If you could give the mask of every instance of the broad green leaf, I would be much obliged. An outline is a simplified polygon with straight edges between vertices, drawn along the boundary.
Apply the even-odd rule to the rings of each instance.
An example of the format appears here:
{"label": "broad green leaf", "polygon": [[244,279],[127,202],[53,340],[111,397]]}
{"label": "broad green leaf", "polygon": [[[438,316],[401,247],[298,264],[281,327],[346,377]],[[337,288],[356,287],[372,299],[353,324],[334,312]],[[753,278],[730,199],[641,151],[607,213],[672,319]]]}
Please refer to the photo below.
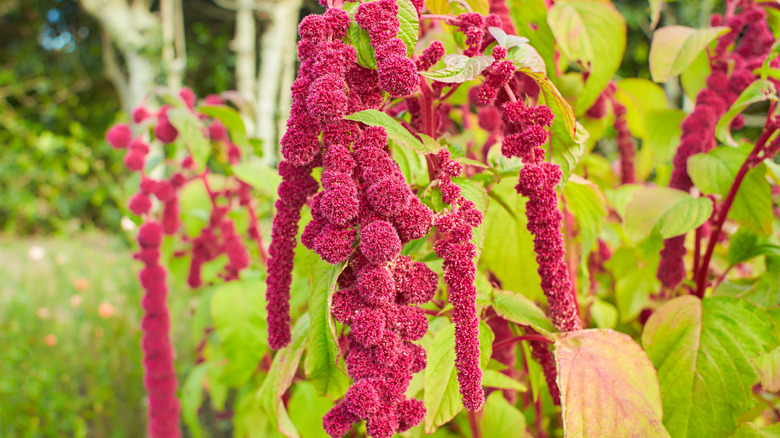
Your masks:
{"label": "broad green leaf", "polygon": [[528,388],[522,383],[496,370],[488,369],[483,372],[482,383],[484,387],[488,387],[514,390],[522,392],[527,391]]}
{"label": "broad green leaf", "polygon": [[753,423],[745,423],[739,427],[736,431],[730,438],[780,438],[780,423],[776,423],[772,425],[763,428]]}
{"label": "broad green leaf", "polygon": [[528,38],[531,44],[537,51],[543,59],[546,67],[545,70],[551,72],[555,71],[555,62],[554,58],[555,46],[555,40],[551,29],[547,21],[547,9],[544,0],[506,0],[510,15],[517,31],[517,35]]}
{"label": "broad green leaf", "polygon": [[611,329],[617,325],[618,319],[618,311],[615,306],[600,299],[596,298],[589,308],[590,314],[598,328]]}
{"label": "broad green leaf", "polygon": [[751,387],[758,379],[758,374],[750,362],[751,358],[776,348],[778,341],[773,322],[767,313],[757,307],[736,299],[721,297],[699,299],[691,295],[686,295],[667,302],[654,312],[646,323],[642,336],[642,345],[658,371],[664,414],[664,424],[672,436],[690,438],[704,437],[711,438],[727,437],[738,427],[740,416],[755,406],[756,402],[751,396]]}
{"label": "broad green leaf", "polygon": [[657,263],[644,264],[639,261],[633,249],[628,247],[620,247],[605,264],[605,268],[610,271],[615,279],[615,299],[619,313],[621,322],[628,322],[634,320],[650,301],[649,298],[651,293],[655,293],[659,288],[659,283],[656,277]]}
{"label": "broad green leaf", "polygon": [[464,0],[459,2],[455,2],[450,0],[425,0],[425,5],[431,14],[453,14],[453,9],[450,3],[459,3],[468,5],[470,11],[484,15],[488,14],[490,10],[488,0]]}
{"label": "broad green leaf", "polygon": [[393,159],[398,164],[408,183],[412,185],[418,184],[423,185],[429,183],[428,179],[427,170],[423,156],[406,148],[399,146],[395,142],[391,142],[391,151]]}
{"label": "broad green leaf", "polygon": [[187,109],[181,108],[173,108],[168,111],[168,117],[171,123],[178,132],[177,142],[183,145],[191,154],[196,165],[196,170],[201,170],[205,167],[210,151],[210,147],[209,143],[204,136],[201,130],[201,123],[194,114]]}
{"label": "broad green leaf", "polygon": [[419,28],[418,14],[416,8],[411,0],[397,0],[398,8],[398,19],[400,23],[400,27],[397,36],[399,38],[404,42],[407,48],[407,56],[410,57],[413,55],[417,45]]}
{"label": "broad green leaf", "polygon": [[681,124],[687,115],[684,111],[675,109],[657,109],[646,112],[644,124],[646,128],[646,134],[643,139],[642,147],[651,149],[653,156],[653,160],[656,164],[665,163],[671,161],[680,143],[681,129]]}
{"label": "broad green leaf", "polygon": [[233,386],[240,386],[247,382],[255,371],[260,360],[267,349],[265,307],[265,282],[258,280],[242,280],[225,283],[214,290],[211,299],[211,313],[219,340],[228,362],[220,378],[223,383]]}
{"label": "broad green leaf", "polygon": [[[680,80],[684,93],[691,101],[695,101],[696,97],[700,91],[707,87],[706,81],[711,72],[708,55],[706,50],[702,50],[680,75]],[[714,46],[716,42],[711,42],[710,47]]]}
{"label": "broad green leaf", "polygon": [[234,413],[232,419],[232,425],[235,436],[239,436],[245,438],[279,438],[285,436],[278,432],[278,427],[264,411],[261,403],[255,396],[254,391],[244,391],[237,399],[234,405]]}
{"label": "broad green leaf", "polygon": [[[733,297],[769,310],[776,306],[780,306],[780,275],[776,270],[768,269],[758,278],[740,278],[732,280],[727,280],[719,283],[713,292],[713,296],[718,296]],[[771,265],[772,258],[767,257],[766,264]]]}
{"label": "broad green leaf", "polygon": [[769,392],[776,392],[780,391],[780,346],[771,351],[760,355],[750,360],[759,372],[761,385]]}
{"label": "broad green leaf", "polygon": [[[696,154],[688,159],[688,172],[696,187],[706,194],[717,194],[725,199],[741,166],[745,161],[752,148],[749,144],[738,148],[726,147],[718,147],[705,154]],[[773,217],[772,212],[771,187],[769,183],[765,178],[766,168],[763,163],[753,169],[749,170],[742,182],[736,194],[728,216],[759,236],[767,236],[771,234]]]}
{"label": "broad green leaf", "polygon": [[543,311],[533,302],[524,296],[520,294],[506,290],[494,289],[491,295],[491,304],[497,314],[503,318],[520,325],[529,326],[538,331],[545,334],[551,333],[556,330]]}
{"label": "broad green leaf", "polygon": [[190,370],[184,383],[181,388],[181,405],[182,419],[187,426],[193,438],[200,438],[203,434],[198,415],[198,411],[203,401],[203,383],[210,363],[206,362],[195,366]]}
{"label": "broad green leaf", "polygon": [[[504,178],[500,183],[492,187],[489,205],[483,221],[486,233],[485,243],[480,260],[481,267],[492,271],[502,283],[503,288],[517,292],[532,300],[545,300],[540,285],[541,281],[537,272],[538,267],[533,249],[533,237],[526,228],[525,201],[514,189],[516,178]],[[506,209],[502,202],[496,201],[497,197],[503,199],[512,209]]]}
{"label": "broad green leaf", "polygon": [[354,19],[354,13],[361,2],[348,2],[344,4],[344,10],[350,14],[351,21],[347,32],[347,36],[355,49],[357,54],[357,61],[361,66],[372,69],[377,69],[374,49],[371,45],[368,32],[361,28]]}
{"label": "broad green leaf", "polygon": [[581,178],[577,177],[571,179],[562,192],[567,207],[572,213],[576,219],[578,225],[579,231],[578,239],[582,245],[583,256],[586,257],[588,252],[592,249],[598,236],[602,229],[607,215],[605,198],[594,184]]}
{"label": "broad green leaf", "polygon": [[379,126],[385,128],[387,134],[394,142],[415,152],[422,154],[428,154],[427,148],[405,128],[401,124],[386,113],[374,109],[370,109],[351,114],[344,117],[343,119],[361,122],[370,126]]}
{"label": "broad green leaf", "polygon": [[580,60],[589,72],[585,85],[575,104],[575,113],[581,114],[594,104],[598,96],[610,81],[620,65],[626,45],[626,28],[623,16],[609,3],[592,2],[557,1],[548,11],[548,22],[562,53],[571,60]]}
{"label": "broad green leaf", "polygon": [[561,403],[564,426],[564,435],[568,438],[635,436],[640,437],[670,437],[661,422],[662,418],[661,396],[656,373],[648,357],[628,335],[610,330],[600,329],[591,329],[560,334],[555,344],[555,354],[557,373],[557,382],[561,392]]}
{"label": "broad green leaf", "polygon": [[763,79],[759,79],[750,84],[740,95],[727,112],[719,120],[716,126],[715,133],[716,137],[722,142],[730,146],[736,147],[738,145],[731,135],[730,126],[734,118],[747,108],[751,104],[768,100],[778,100],[777,92],[773,83],[769,80]]}
{"label": "broad green leaf", "polygon": [[277,351],[271,366],[256,395],[261,407],[270,418],[271,423],[277,425],[271,429],[282,431],[287,436],[298,436],[297,432],[288,417],[282,397],[292,383],[307,341],[307,334],[311,323],[308,313],[304,313],[297,321],[293,329],[290,343],[285,347]]}
{"label": "broad green leaf", "polygon": [[438,153],[444,146],[431,137],[421,133],[417,135],[419,136],[423,144],[426,148],[428,153]]}
{"label": "broad green leaf", "polygon": [[728,260],[730,267],[759,256],[770,254],[776,256],[780,256],[780,246],[772,243],[766,238],[761,238],[746,229],[741,228],[729,239],[728,246]]}
{"label": "broad green leaf", "polygon": [[665,187],[644,187],[635,191],[632,199],[626,206],[624,222],[624,228],[627,236],[634,242],[639,242],[650,236],[655,229],[664,239],[684,234],[696,228],[705,222],[710,216],[712,212],[712,202],[706,198],[695,198],[683,191]]}
{"label": "broad green leaf", "polygon": [[235,110],[223,105],[218,106],[203,106],[198,108],[198,111],[211,117],[220,120],[227,129],[230,135],[230,139],[243,151],[247,152],[249,147],[246,131],[241,115]]}
{"label": "broad green leaf", "polygon": [[476,56],[470,58],[464,55],[458,54],[448,54],[441,59],[445,63],[446,67],[440,70],[431,72],[420,72],[420,74],[426,77],[440,82],[449,83],[461,83],[473,80],[479,76],[486,68],[493,64],[495,60],[492,56]]}
{"label": "broad green leaf", "polygon": [[292,389],[292,393],[289,399],[288,408],[290,419],[303,438],[329,438],[323,428],[321,421],[315,421],[315,419],[321,419],[330,409],[334,404],[329,398],[318,395],[316,390],[310,381],[298,381]]}
{"label": "broad green leaf", "polygon": [[264,195],[274,197],[281,182],[281,178],[275,170],[259,160],[252,160],[233,165],[231,168],[235,176],[242,181],[250,185],[257,190],[262,191]]}
{"label": "broad green leaf", "polygon": [[525,69],[531,72],[546,74],[546,67],[543,59],[533,46],[527,44],[521,44],[509,49],[506,59],[513,62],[513,65],[519,69]]}
{"label": "broad green leaf", "polygon": [[349,385],[349,379],[343,371],[336,366],[340,356],[335,329],[335,324],[330,313],[332,296],[335,291],[337,279],[344,268],[344,264],[331,265],[321,259],[312,252],[308,260],[309,288],[308,308],[311,321],[308,337],[304,367],[305,374],[321,395],[329,395],[335,398],[342,397]]}
{"label": "broad green leaf", "polygon": [[[460,397],[455,364],[455,352],[454,348],[455,336],[455,325],[449,324],[441,331],[434,338],[428,350],[428,364],[425,370],[424,393],[423,399],[426,412],[424,423],[426,433],[430,434],[434,432],[437,427],[449,421],[463,409]],[[480,321],[479,331],[480,355],[480,367],[484,370],[490,358],[494,336],[491,330],[484,322]]]}
{"label": "broad green leaf", "polygon": [[523,37],[514,35],[509,35],[502,29],[498,27],[489,27],[488,30],[489,32],[494,38],[498,44],[498,45],[509,49],[529,42],[528,38]]}
{"label": "broad green leaf", "polygon": [[487,437],[500,437],[523,436],[525,432],[525,418],[523,414],[506,400],[501,391],[493,391],[488,397],[482,409],[482,420],[481,424],[482,436]]}
{"label": "broad green leaf", "polygon": [[712,40],[729,31],[729,27],[718,27],[698,29],[675,25],[658,29],[654,32],[650,50],[649,59],[650,72],[654,82],[665,82],[670,78],[683,72],[688,66]]}
{"label": "broad green leaf", "polygon": [[621,80],[617,84],[617,91],[614,97],[627,108],[626,118],[630,132],[635,136],[644,139],[648,132],[646,128],[645,121],[646,115],[649,111],[666,109],[668,105],[664,90],[656,84],[646,79],[638,78],[629,78]]}

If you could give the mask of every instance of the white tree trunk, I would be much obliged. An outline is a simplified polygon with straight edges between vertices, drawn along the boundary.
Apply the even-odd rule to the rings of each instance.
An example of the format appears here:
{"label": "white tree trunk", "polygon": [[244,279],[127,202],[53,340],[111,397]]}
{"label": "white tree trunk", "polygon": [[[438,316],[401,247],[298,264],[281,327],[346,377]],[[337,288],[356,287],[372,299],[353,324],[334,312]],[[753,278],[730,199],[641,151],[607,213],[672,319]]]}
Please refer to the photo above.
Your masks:
{"label": "white tree trunk", "polygon": [[284,131],[284,125],[289,115],[290,88],[294,75],[294,64],[297,57],[295,46],[297,31],[298,14],[302,4],[302,0],[286,0],[269,6],[269,23],[261,38],[260,71],[257,80],[257,113],[256,117],[257,133],[263,144],[263,160],[269,164],[276,161],[278,141]]}
{"label": "white tree trunk", "polygon": [[[237,91],[250,103],[249,107],[254,108],[255,91],[256,87],[255,78],[257,61],[256,44],[256,25],[254,13],[254,0],[238,0],[236,14],[236,30],[233,45],[236,55],[236,77]],[[251,135],[256,135],[256,130],[251,116],[244,116],[247,132]]]}

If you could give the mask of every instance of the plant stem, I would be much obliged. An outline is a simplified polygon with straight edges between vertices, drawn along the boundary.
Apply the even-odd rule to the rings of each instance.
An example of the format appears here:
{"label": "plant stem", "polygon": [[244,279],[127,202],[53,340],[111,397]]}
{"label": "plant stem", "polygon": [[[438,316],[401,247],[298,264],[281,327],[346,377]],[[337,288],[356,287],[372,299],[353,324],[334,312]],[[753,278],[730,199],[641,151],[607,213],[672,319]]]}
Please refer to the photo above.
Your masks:
{"label": "plant stem", "polygon": [[[753,149],[742,164],[728,193],[728,194],[721,207],[717,221],[709,240],[707,249],[696,277],[696,288],[695,295],[703,299],[706,283],[706,277],[709,270],[709,264],[716,244],[735,197],[748,171],[758,163],[757,157],[759,153],[765,146],[766,141],[769,139],[774,130],[767,130],[766,125],[764,130],[757,141]],[[767,121],[768,123],[771,118],[774,111],[774,105],[771,105]]]}
{"label": "plant stem", "polygon": [[537,341],[551,344],[554,342],[543,335],[533,334],[527,334],[506,339],[495,344],[493,347],[494,350],[506,345],[522,341]]}
{"label": "plant stem", "polygon": [[481,431],[479,425],[479,420],[477,412],[468,412],[469,423],[472,435],[472,438],[481,438]]}

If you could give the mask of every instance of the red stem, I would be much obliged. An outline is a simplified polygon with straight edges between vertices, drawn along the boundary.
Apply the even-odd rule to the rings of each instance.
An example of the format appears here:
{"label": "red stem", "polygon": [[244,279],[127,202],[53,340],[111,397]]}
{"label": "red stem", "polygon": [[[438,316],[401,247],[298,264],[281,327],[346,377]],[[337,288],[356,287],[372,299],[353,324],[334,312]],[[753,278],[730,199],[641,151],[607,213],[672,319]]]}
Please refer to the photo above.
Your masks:
{"label": "red stem", "polygon": [[479,422],[478,413],[469,411],[468,414],[469,423],[472,435],[472,438],[481,438],[482,434],[479,426]]}
{"label": "red stem", "polygon": [[[757,141],[753,149],[741,166],[732,185],[719,213],[718,219],[709,240],[707,249],[696,277],[696,296],[703,299],[706,283],[706,277],[709,270],[709,265],[719,236],[735,197],[748,171],[760,161],[756,159],[760,151],[765,147],[765,143],[775,130],[767,130],[766,125],[764,130]],[[767,126],[775,110],[775,101],[770,106],[767,118]]]}
{"label": "red stem", "polygon": [[527,334],[525,335],[518,336],[503,340],[497,343],[493,346],[493,350],[499,349],[503,346],[514,343],[522,341],[537,341],[546,343],[551,344],[555,342],[542,335],[534,334]]}

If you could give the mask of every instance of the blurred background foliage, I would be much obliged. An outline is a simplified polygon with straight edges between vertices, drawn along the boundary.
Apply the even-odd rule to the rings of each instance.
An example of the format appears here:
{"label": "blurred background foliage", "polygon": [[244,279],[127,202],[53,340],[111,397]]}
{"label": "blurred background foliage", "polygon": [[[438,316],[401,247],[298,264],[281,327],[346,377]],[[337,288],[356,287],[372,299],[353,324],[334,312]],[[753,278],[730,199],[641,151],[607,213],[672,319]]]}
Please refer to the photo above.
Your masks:
{"label": "blurred background foliage", "polygon": [[[0,209],[0,340],[0,437],[81,436],[118,437],[143,436],[144,392],[141,382],[139,311],[140,289],[134,275],[138,268],[132,261],[128,235],[120,231],[121,218],[126,215],[126,179],[121,152],[110,148],[103,137],[111,123],[129,118],[105,67],[104,28],[77,0],[0,0]],[[236,89],[235,13],[210,0],[183,0],[187,68],[182,81],[200,96]],[[619,0],[614,2],[628,23],[628,44],[618,76],[648,78],[647,60],[651,32],[646,1]],[[722,7],[716,0],[666,2],[661,23],[703,26],[711,10]],[[214,436],[229,436],[228,422],[216,417],[203,425]],[[191,333],[177,333],[176,339],[178,351],[195,351]],[[194,365],[194,357],[182,354],[179,372],[185,376]],[[187,313],[190,297],[183,293],[172,305]],[[299,15],[320,10],[317,0],[306,0]],[[268,21],[260,12],[255,14],[259,35]],[[151,11],[158,10],[159,1],[148,1]],[[164,86],[165,78],[160,72],[154,82]],[[201,412],[202,419],[209,419],[214,413]]]}

